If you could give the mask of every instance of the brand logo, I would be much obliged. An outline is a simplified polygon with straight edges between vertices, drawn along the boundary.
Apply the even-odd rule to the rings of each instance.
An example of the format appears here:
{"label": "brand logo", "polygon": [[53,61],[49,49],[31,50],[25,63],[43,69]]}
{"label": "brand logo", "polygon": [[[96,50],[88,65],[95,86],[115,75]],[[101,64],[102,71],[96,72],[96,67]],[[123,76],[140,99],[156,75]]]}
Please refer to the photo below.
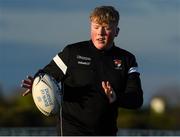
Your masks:
{"label": "brand logo", "polygon": [[91,63],[91,58],[90,57],[80,56],[82,55],[78,55],[75,57],[79,60],[78,61],[77,63],[83,65],[87,65],[88,67]]}
{"label": "brand logo", "polygon": [[47,107],[53,105],[53,102],[50,96],[48,88],[43,89],[41,90],[42,98],[44,102],[45,107]]}
{"label": "brand logo", "polygon": [[90,57],[80,56],[82,55],[77,55],[77,59],[79,59],[87,61],[91,61],[91,58]]}

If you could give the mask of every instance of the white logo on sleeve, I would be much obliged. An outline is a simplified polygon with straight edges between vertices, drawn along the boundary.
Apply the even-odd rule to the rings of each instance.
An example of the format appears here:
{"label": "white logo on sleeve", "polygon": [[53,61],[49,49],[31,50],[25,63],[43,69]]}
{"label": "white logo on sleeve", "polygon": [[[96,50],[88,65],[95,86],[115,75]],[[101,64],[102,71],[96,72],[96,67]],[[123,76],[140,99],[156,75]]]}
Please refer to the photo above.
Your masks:
{"label": "white logo on sleeve", "polygon": [[131,67],[128,72],[128,74],[136,72],[140,72],[138,71],[138,67]]}

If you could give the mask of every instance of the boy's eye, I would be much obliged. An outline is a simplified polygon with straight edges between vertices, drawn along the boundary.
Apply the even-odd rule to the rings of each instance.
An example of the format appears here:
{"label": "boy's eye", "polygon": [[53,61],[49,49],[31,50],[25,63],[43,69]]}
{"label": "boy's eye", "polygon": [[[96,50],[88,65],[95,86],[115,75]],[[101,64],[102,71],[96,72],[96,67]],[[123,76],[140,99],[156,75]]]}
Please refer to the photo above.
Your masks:
{"label": "boy's eye", "polygon": [[106,30],[111,30],[111,28],[109,27],[105,27]]}
{"label": "boy's eye", "polygon": [[98,26],[94,26],[95,30],[96,29],[100,28]]}

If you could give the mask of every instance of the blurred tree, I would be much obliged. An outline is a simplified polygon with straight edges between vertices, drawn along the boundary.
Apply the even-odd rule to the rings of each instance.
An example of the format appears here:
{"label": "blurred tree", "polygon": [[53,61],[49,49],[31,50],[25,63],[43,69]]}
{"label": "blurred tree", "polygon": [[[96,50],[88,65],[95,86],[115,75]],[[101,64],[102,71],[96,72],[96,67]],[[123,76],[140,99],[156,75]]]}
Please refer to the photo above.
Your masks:
{"label": "blurred tree", "polygon": [[[0,95],[0,122],[0,127],[9,126],[43,126],[55,126],[56,122],[56,121],[55,117],[48,117],[42,114],[36,107],[32,98],[31,94],[22,98],[21,93],[25,90],[21,89],[15,89],[10,93],[14,93],[12,95],[7,98],[4,98],[3,95]],[[180,110],[180,105],[176,102],[179,102],[179,99],[178,99],[173,103],[177,105],[169,105],[172,107],[167,107],[165,111],[162,113],[156,113],[150,109],[150,105],[137,110],[132,110],[120,108],[119,110],[119,114],[117,122],[118,127],[121,128],[142,129],[180,129],[180,116],[179,118]],[[166,101],[164,102],[168,102],[171,100],[171,96],[176,98],[178,96],[179,92],[178,88],[166,88],[162,90],[160,90],[156,96],[161,97]],[[0,87],[0,94],[1,94],[2,89]],[[173,104],[171,103],[166,103],[169,104]],[[164,90],[166,89],[167,91]]]}
{"label": "blurred tree", "polygon": [[172,108],[175,107],[180,106],[180,85],[176,84],[172,85],[166,85],[163,87],[157,90],[156,93],[152,98],[154,98],[156,96],[163,98],[166,103],[166,104],[168,108]]}
{"label": "blurred tree", "polygon": [[117,123],[118,128],[130,128],[141,129],[145,129],[147,128],[147,124],[149,113],[149,111],[148,110],[144,108],[144,109],[135,110],[131,110],[122,108],[119,109],[119,114],[118,118]]}
{"label": "blurred tree", "polygon": [[16,89],[12,92],[13,94],[6,99],[6,104],[5,104],[1,107],[0,108],[0,115],[1,113],[0,122],[0,126],[22,126],[50,126],[55,125],[55,118],[53,117],[48,117],[43,115],[36,107],[34,103],[31,95],[30,95],[23,97],[21,96],[22,90],[23,89]]}

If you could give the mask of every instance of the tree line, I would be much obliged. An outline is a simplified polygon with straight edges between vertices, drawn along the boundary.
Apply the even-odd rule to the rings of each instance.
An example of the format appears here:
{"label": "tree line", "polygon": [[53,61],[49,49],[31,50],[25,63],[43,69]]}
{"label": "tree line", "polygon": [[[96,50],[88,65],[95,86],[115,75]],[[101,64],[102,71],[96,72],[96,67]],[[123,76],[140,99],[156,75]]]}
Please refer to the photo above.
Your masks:
{"label": "tree line", "polygon": [[[36,126],[38,127],[51,126],[55,126],[56,124],[56,118],[54,117],[48,117],[42,114],[36,107],[33,101],[32,96],[33,95],[29,95],[22,98],[21,93],[23,92],[22,89],[17,89],[13,91],[13,95],[11,95],[7,97],[6,98],[1,95],[2,91],[0,91],[0,127],[32,127]],[[119,114],[117,122],[118,127],[120,128],[141,129],[168,129],[175,130],[180,129],[180,116],[179,118],[180,111],[180,107],[176,106],[172,108],[166,108],[168,109],[164,112],[160,114],[155,112],[148,106],[137,110],[131,110],[120,108],[119,109]]]}

